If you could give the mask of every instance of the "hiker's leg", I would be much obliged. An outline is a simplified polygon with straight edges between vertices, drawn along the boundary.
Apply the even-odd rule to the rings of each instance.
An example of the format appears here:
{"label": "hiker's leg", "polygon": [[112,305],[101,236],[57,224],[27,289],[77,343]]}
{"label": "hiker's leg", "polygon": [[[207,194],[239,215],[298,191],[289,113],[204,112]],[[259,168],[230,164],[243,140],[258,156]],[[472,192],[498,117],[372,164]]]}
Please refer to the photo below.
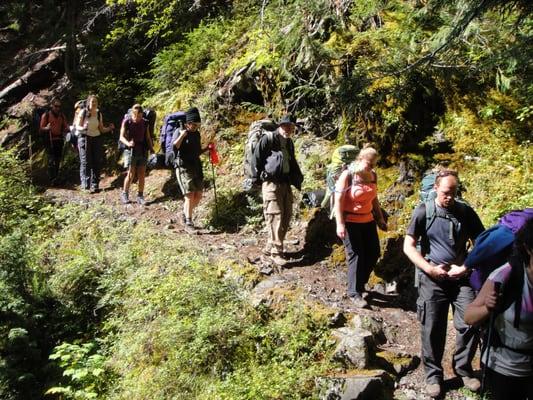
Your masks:
{"label": "hiker's leg", "polygon": [[129,193],[129,191],[132,180],[136,173],[136,167],[132,164],[131,163],[129,167],[124,181],[123,188],[123,192],[125,193]]}
{"label": "hiker's leg", "polygon": [[380,254],[379,238],[377,232],[376,224],[373,220],[372,222],[361,224],[361,237],[364,238],[364,246],[361,246],[361,260],[357,272],[357,291],[360,293],[364,291],[365,284],[368,282],[370,275],[375,267]]}
{"label": "hiker's leg", "polygon": [[287,233],[289,229],[290,223],[292,217],[293,197],[291,189],[289,184],[281,184],[280,187],[280,210],[281,208],[280,223],[279,238],[282,244],[284,241]]}
{"label": "hiker's leg", "polygon": [[263,210],[266,224],[269,235],[268,243],[270,244],[272,250],[272,254],[281,254],[283,251],[283,244],[280,238],[281,222],[281,209],[278,200],[279,193],[278,184],[271,182],[263,182],[262,186]]}
{"label": "hiker's leg", "polygon": [[449,304],[446,294],[442,288],[434,282],[424,273],[420,274],[419,291],[419,296],[417,300],[417,314],[421,327],[422,361],[425,367],[426,379],[427,383],[442,383],[443,375],[442,361],[445,345]]}
{"label": "hiker's leg", "polygon": [[138,176],[138,193],[142,195],[144,191],[145,181],[146,167],[147,166],[143,165],[136,168],[136,172]]}
{"label": "hiker's leg", "polygon": [[64,144],[63,140],[53,140],[51,147],[51,158],[52,162],[51,169],[51,180],[56,180],[59,174],[59,170],[62,154]]}
{"label": "hiker's leg", "polygon": [[472,363],[479,341],[479,329],[468,325],[464,321],[464,313],[467,306],[474,300],[475,296],[472,288],[463,282],[456,291],[456,295],[452,303],[453,310],[454,326],[456,330],[456,348],[453,360],[453,366],[457,375],[470,377],[473,373],[472,367]]}
{"label": "hiker's leg", "polygon": [[83,136],[80,135],[78,139],[78,145],[80,164],[80,184],[82,189],[88,189],[89,187],[88,161],[87,160],[87,138],[85,135]]}
{"label": "hiker's leg", "polygon": [[92,154],[93,158],[93,163],[91,177],[91,187],[97,189],[98,189],[99,185],[101,169],[103,161],[103,145],[101,136],[93,137],[93,142],[91,147],[93,148]]}
{"label": "hiker's leg", "polygon": [[352,297],[358,294],[361,295],[361,286],[359,283],[359,275],[358,271],[362,260],[363,244],[363,239],[362,235],[361,224],[346,222],[346,235],[343,240],[346,258],[346,262],[348,266],[348,283],[347,292],[348,296]]}

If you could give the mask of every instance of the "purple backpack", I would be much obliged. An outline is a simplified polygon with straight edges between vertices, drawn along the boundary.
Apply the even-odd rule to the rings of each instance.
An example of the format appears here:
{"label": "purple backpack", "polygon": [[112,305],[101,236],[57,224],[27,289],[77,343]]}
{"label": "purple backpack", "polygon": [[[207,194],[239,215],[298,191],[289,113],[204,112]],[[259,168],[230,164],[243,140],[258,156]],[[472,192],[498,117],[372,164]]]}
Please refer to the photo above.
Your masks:
{"label": "purple backpack", "polygon": [[507,226],[510,229],[515,233],[524,225],[527,220],[533,218],[533,208],[526,208],[523,210],[515,210],[508,213],[501,217],[498,223],[501,225]]}
{"label": "purple backpack", "polygon": [[186,121],[185,112],[180,111],[169,114],[164,117],[162,125],[160,131],[160,137],[161,153],[165,154],[166,165],[169,167],[172,167],[175,159],[174,148],[173,150],[172,139],[173,135],[176,129],[182,129]]}

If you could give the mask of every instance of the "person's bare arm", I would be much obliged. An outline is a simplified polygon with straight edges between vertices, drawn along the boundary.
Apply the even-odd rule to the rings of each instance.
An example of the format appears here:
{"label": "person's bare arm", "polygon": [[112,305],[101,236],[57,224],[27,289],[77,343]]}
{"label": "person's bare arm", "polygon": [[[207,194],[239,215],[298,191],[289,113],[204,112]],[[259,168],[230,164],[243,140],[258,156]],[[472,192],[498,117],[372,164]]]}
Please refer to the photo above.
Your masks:
{"label": "person's bare arm", "polygon": [[336,231],[337,235],[340,239],[344,239],[346,235],[346,230],[345,223],[344,214],[342,210],[342,206],[344,199],[345,194],[349,184],[349,173],[346,169],[339,177],[336,183],[334,193],[331,195],[334,196],[334,211],[336,223]]}
{"label": "person's bare arm", "polygon": [[496,306],[498,298],[494,283],[488,279],[487,279],[483,285],[479,293],[472,303],[468,305],[465,311],[464,320],[468,325],[478,325],[487,319]]}

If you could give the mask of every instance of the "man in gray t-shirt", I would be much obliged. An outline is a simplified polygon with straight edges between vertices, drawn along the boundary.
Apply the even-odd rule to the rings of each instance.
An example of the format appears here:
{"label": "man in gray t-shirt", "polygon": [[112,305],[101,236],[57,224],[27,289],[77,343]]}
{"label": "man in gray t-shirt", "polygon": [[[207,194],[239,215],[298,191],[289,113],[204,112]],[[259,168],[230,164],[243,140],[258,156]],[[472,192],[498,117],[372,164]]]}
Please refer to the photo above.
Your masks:
{"label": "man in gray t-shirt", "polygon": [[[464,309],[474,300],[474,293],[467,280],[467,270],[464,264],[467,252],[466,247],[469,240],[473,241],[484,229],[483,225],[474,210],[464,203],[455,201],[458,184],[458,178],[455,171],[444,170],[438,174],[435,183],[436,198],[434,204],[424,203],[416,208],[407,230],[403,248],[404,252],[421,272],[419,282],[419,296],[417,302],[417,315],[421,325],[422,359],[426,371],[427,393],[432,397],[440,397],[443,378],[442,359],[445,347],[448,311],[451,304],[454,315],[454,324],[456,331],[456,347],[453,359],[453,367],[456,374],[462,378],[465,387],[475,391],[479,389],[480,383],[473,375],[471,363],[479,340],[477,330],[464,323]],[[434,218],[429,219],[425,216],[429,209],[434,210]],[[422,251],[417,250],[416,244],[420,239]]]}

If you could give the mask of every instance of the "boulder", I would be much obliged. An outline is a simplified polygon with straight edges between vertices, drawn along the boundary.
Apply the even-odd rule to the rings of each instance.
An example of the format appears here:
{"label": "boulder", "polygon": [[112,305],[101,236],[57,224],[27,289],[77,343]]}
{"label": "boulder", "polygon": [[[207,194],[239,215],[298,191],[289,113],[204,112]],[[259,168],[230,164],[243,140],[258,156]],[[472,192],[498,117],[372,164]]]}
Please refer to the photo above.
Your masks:
{"label": "boulder", "polygon": [[319,398],[323,400],[388,400],[393,398],[393,382],[386,372],[378,370],[364,372],[366,373],[347,376],[342,376],[322,377],[316,378],[315,383],[319,390]]}

